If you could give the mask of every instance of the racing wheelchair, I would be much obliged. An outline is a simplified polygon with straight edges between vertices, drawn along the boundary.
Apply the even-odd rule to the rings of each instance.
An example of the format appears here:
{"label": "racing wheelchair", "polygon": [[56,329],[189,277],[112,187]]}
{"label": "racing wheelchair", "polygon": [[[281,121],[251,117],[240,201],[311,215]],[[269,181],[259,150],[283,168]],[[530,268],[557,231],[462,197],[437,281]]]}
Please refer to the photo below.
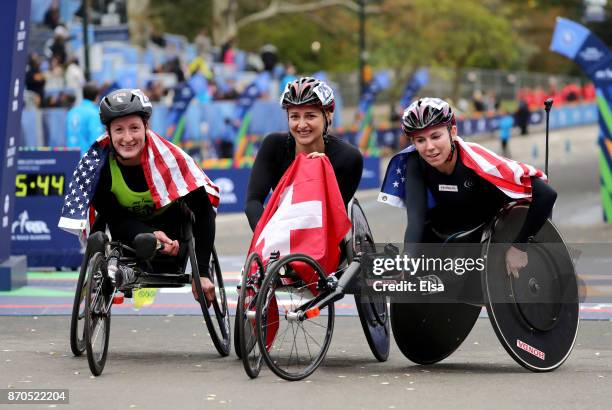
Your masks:
{"label": "racing wheelchair", "polygon": [[[306,254],[292,254],[279,258],[278,254],[272,255],[265,265],[257,253],[250,254],[243,268],[235,326],[235,343],[237,355],[242,359],[246,373],[253,379],[258,376],[263,360],[276,375],[288,381],[302,380],[313,373],[323,361],[329,347],[333,333],[335,312],[334,303],[343,298],[345,294],[354,294],[359,317],[369,346],[377,361],[386,361],[389,355],[390,341],[390,331],[387,298],[383,296],[362,296],[356,278],[360,271],[361,254],[375,248],[372,233],[359,202],[354,198],[349,204],[348,213],[353,226],[344,241],[344,259],[337,271],[328,276],[317,262]],[[305,280],[296,274],[296,270],[309,273],[311,280]]]}
{"label": "racing wheelchair", "polygon": [[[469,334],[484,305],[497,337],[510,356],[523,367],[534,372],[552,371],[557,368],[569,357],[576,338],[579,319],[579,301],[577,280],[571,256],[556,227],[548,219],[535,237],[530,238],[527,250],[529,262],[527,266],[520,270],[518,278],[506,274],[505,253],[522,226],[529,207],[519,201],[504,206],[489,225],[482,225],[471,230],[454,234],[446,242],[467,242],[480,244],[476,249],[484,260],[484,269],[460,280],[459,286],[471,291],[468,295],[460,292],[458,297],[453,300],[441,301],[431,294],[421,294],[419,300],[401,301],[391,298],[390,309],[391,324],[395,340],[402,353],[410,360],[418,364],[429,365],[439,362],[452,354]],[[441,274],[437,279],[453,281],[452,274],[445,277]]]}
{"label": "racing wheelchair", "polygon": [[[111,241],[104,232],[105,222],[97,220],[87,241],[87,245],[76,288],[70,327],[70,345],[74,356],[81,356],[86,350],[89,367],[93,375],[98,376],[103,372],[107,357],[110,331],[111,311],[113,303],[122,303],[123,295],[130,298],[135,290],[143,288],[158,288],[181,287],[194,283],[202,313],[210,336],[216,349],[221,356],[229,356],[230,346],[230,326],[229,313],[223,279],[216,251],[213,246],[209,268],[210,279],[215,286],[215,299],[207,304],[199,279],[199,271],[195,251],[195,243],[192,231],[194,217],[185,203],[179,200],[183,219],[179,241],[179,254],[175,257],[156,253],[159,249],[155,236],[149,233],[137,235],[131,247],[116,241]],[[121,283],[109,273],[109,266],[116,266],[117,272],[132,272],[134,280]]]}

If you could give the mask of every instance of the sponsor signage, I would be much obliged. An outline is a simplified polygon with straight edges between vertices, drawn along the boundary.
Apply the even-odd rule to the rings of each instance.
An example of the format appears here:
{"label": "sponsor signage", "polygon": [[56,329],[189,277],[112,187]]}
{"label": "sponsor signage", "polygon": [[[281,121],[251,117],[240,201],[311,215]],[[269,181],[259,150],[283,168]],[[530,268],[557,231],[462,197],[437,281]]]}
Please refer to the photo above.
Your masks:
{"label": "sponsor signage", "polygon": [[17,155],[16,167],[17,171],[12,184],[13,194],[15,198],[15,214],[10,226],[11,252],[16,255],[27,255],[29,267],[78,267],[81,263],[81,248],[77,237],[59,229],[57,226],[66,189],[72,172],[80,157],[80,150],[57,151],[20,149]]}
{"label": "sponsor signage", "polygon": [[[0,64],[0,206],[0,238],[9,238],[14,210],[14,181],[16,169],[16,151],[21,133],[21,118],[28,37],[30,10],[30,1],[2,1],[0,5],[0,49],[3,53],[3,64]],[[10,241],[3,239],[0,243],[0,262],[6,260],[10,254]]]}

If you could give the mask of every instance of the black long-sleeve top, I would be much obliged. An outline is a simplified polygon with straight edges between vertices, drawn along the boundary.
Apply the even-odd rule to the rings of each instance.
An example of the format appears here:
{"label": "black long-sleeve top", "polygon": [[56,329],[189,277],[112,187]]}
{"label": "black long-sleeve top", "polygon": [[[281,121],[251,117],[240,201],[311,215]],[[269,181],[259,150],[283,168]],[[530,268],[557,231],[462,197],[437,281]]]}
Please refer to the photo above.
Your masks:
{"label": "black long-sleeve top", "polygon": [[[407,158],[405,177],[406,198],[410,201],[407,205],[408,224],[405,234],[404,243],[421,243],[426,221],[430,222],[433,228],[440,232],[450,233],[470,229],[484,222],[490,221],[503,205],[512,200],[492,184],[479,176],[458,158],[453,172],[449,175],[439,172],[423,160],[418,153],[414,152]],[[532,197],[525,223],[514,241],[517,248],[524,250],[524,245],[530,236],[535,235],[543,225],[551,212],[557,196],[556,191],[540,178],[531,177]],[[428,210],[427,193],[428,188],[435,200],[436,206]]]}
{"label": "black long-sleeve top", "polygon": [[[251,229],[254,230],[264,210],[264,202],[271,189],[275,188],[283,175],[295,158],[295,140],[287,133],[273,133],[265,137],[257,154],[249,179],[245,210]],[[354,195],[361,179],[363,168],[363,157],[357,148],[332,135],[327,135],[325,139],[325,153],[333,168],[345,206],[346,208],[349,202]]]}

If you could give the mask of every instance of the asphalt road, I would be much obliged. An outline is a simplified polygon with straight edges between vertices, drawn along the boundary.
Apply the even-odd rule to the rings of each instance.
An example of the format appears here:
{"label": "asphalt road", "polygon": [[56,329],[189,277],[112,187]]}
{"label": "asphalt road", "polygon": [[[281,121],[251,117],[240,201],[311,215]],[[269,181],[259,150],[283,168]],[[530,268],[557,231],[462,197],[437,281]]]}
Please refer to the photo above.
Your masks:
{"label": "asphalt road", "polygon": [[74,358],[67,344],[69,317],[0,317],[0,327],[3,332],[0,353],[0,388],[70,388],[70,408],[87,409],[200,409],[225,408],[248,409],[404,409],[408,408],[533,409],[551,408],[558,409],[609,409],[612,402],[612,323],[608,321],[582,321],[574,351],[566,363],[554,372],[535,374],[523,369],[508,356],[496,338],[487,319],[479,319],[472,333],[452,356],[435,366],[417,366],[408,361],[393,343],[389,361],[378,363],[370,352],[356,317],[337,317],[332,343],[323,365],[308,379],[298,382],[284,382],[264,367],[258,379],[250,380],[234,355],[220,359],[197,317],[117,317],[112,320],[109,358],[102,376],[95,378],[90,374],[86,357]]}

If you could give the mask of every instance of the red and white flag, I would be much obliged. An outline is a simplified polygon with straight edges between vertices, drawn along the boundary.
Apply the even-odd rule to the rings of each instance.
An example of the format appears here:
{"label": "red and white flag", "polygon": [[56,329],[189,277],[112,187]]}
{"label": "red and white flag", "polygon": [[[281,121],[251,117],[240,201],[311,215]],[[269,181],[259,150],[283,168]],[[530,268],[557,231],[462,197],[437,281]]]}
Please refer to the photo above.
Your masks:
{"label": "red and white flag", "polygon": [[[147,183],[152,195],[156,208],[160,208],[183,196],[201,187],[205,189],[215,212],[219,204],[219,189],[205,174],[192,157],[178,147],[152,131],[148,129],[146,143],[141,155],[141,164]],[[65,199],[58,227],[77,235],[82,235],[93,221],[94,212],[90,208],[90,201],[94,196],[101,173],[110,152],[110,137],[106,134],[97,139],[79,162],[73,173]]]}
{"label": "red and white flag", "polygon": [[[292,165],[288,168],[275,189],[255,230],[248,254],[256,252],[261,256],[265,265],[273,252],[279,251],[281,257],[296,253],[306,254],[318,262],[327,274],[334,272],[338,266],[340,255],[340,241],[345,237],[351,226],[333,169],[327,157],[321,157],[308,159],[305,154],[300,154],[295,159]],[[268,308],[267,346],[270,347],[278,329],[278,305],[276,300],[272,299]],[[316,295],[317,273],[300,263],[296,263],[291,267],[308,286],[310,291]]]}
{"label": "red and white flag", "polygon": [[[273,252],[279,251],[281,257],[295,253],[306,254],[318,262],[327,274],[334,272],[338,266],[340,254],[340,242],[350,229],[351,224],[346,211],[333,169],[327,157],[307,158],[305,154],[300,154],[286,171],[275,189],[255,230],[249,251],[259,253],[265,263]],[[302,279],[308,284],[315,272],[298,272]]]}

